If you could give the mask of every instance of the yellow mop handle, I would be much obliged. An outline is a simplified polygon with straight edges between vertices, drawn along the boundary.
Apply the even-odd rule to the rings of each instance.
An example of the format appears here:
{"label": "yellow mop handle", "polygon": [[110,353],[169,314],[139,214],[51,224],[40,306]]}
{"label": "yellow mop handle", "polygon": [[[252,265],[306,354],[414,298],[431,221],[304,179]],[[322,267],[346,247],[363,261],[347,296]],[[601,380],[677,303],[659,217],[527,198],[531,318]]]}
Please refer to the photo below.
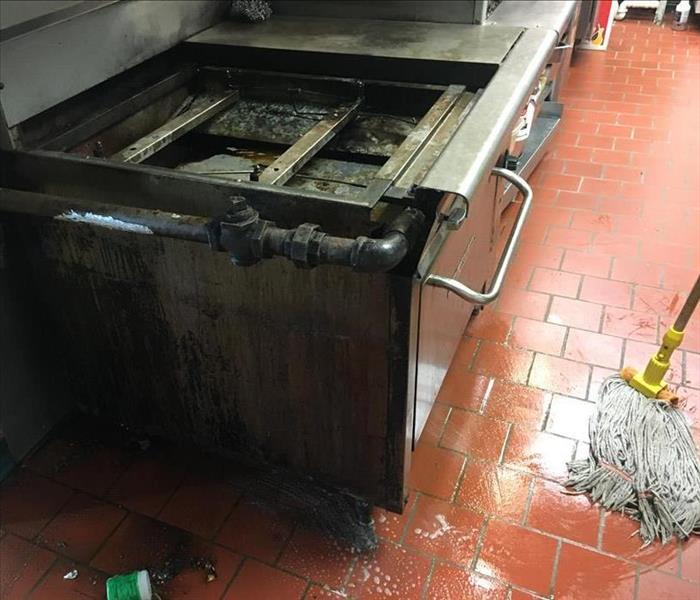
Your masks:
{"label": "yellow mop handle", "polygon": [[651,359],[643,372],[636,373],[629,382],[632,387],[646,396],[654,399],[668,385],[663,379],[670,365],[670,359],[673,352],[682,342],[685,328],[697,305],[700,298],[700,277],[698,277],[674,324],[664,335],[661,347]]}

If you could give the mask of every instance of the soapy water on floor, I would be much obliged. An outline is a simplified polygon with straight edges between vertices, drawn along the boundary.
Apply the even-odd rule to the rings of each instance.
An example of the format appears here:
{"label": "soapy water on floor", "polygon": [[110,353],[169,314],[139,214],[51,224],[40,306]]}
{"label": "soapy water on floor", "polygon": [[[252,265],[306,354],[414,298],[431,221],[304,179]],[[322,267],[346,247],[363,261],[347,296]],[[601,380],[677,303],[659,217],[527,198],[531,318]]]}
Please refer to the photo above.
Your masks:
{"label": "soapy water on floor", "polygon": [[451,531],[456,530],[456,528],[448,523],[444,515],[440,514],[436,514],[437,527],[432,533],[418,528],[414,529],[414,533],[417,535],[434,540],[439,538]]}

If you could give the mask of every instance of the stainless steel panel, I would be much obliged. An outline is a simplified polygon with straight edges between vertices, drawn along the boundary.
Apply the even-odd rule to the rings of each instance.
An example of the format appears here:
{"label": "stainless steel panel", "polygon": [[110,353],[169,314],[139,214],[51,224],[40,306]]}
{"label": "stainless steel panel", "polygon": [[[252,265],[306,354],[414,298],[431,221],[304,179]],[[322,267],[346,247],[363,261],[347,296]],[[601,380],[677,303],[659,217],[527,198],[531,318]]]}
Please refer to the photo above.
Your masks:
{"label": "stainless steel panel", "polygon": [[[557,34],[552,30],[526,30],[488,85],[483,94],[455,134],[449,144],[423,180],[421,187],[459,195],[470,202],[484,177],[495,163],[502,140],[510,134],[535,82],[546,62],[557,40]],[[481,27],[486,30],[491,27]]]}
{"label": "stainless steel panel", "polygon": [[489,25],[497,25],[518,26],[528,28],[534,28],[553,29],[561,36],[566,30],[579,3],[578,0],[506,0],[497,7],[488,20]]}
{"label": "stainless steel panel", "polygon": [[346,125],[357,115],[362,101],[359,99],[348,107],[340,107],[322,119],[306,132],[302,137],[265,169],[258,181],[272,185],[283,185],[332,139]]}
{"label": "stainless steel panel", "polygon": [[82,14],[106,4],[116,2],[120,0],[1,0],[0,5],[0,42],[34,29],[47,26],[66,19]]}
{"label": "stainless steel panel", "polygon": [[296,51],[420,60],[431,60],[464,63],[474,62],[498,65],[508,53],[522,31],[519,27],[487,27],[470,25],[376,20],[278,17],[263,23],[251,25],[231,21],[223,22],[190,38],[189,43]]}
{"label": "stainless steel panel", "polygon": [[39,145],[38,149],[64,151],[75,146],[107,128],[125,119],[143,109],[156,103],[159,99],[187,83],[195,74],[195,68],[187,65],[186,67],[152,84],[142,88],[133,95],[106,107],[102,107],[59,135]]}
{"label": "stainless steel panel", "polygon": [[454,133],[478,101],[481,92],[473,93],[463,92],[445,119],[438,125],[436,130],[420,151],[419,159],[410,164],[404,171],[396,183],[398,187],[405,188],[413,185],[423,179]]}
{"label": "stainless steel panel", "polygon": [[377,2],[362,0],[279,0],[270,2],[274,15],[328,17],[335,18],[364,18],[409,21],[418,21],[475,24],[475,14],[482,15],[484,0],[462,0],[458,2],[451,0],[435,0],[428,2],[424,0],[388,0]]}
{"label": "stainless steel panel", "polygon": [[378,179],[384,179],[394,182],[404,175],[407,169],[449,114],[464,92],[464,86],[451,85],[446,90],[404,140],[397,151],[384,163],[375,176]]}
{"label": "stainless steel panel", "polygon": [[[139,190],[144,198],[154,202],[157,197],[159,205],[168,207],[171,212],[215,217],[224,214],[229,206],[231,196],[243,195],[264,219],[275,220],[280,224],[306,222],[316,223],[337,235],[348,236],[371,232],[370,213],[371,207],[354,198],[349,201],[333,194],[251,182],[227,180],[148,165],[127,163],[103,159],[83,158],[76,155],[41,151],[27,152],[0,152],[0,161],[4,168],[0,170],[0,180],[3,186],[75,198],[92,199],[97,189],[101,201],[123,205],[133,203],[133,190]],[[156,208],[152,203],[142,208]]]}
{"label": "stainless steel panel", "polygon": [[558,68],[555,76],[553,76],[553,84],[550,96],[552,100],[558,101],[560,92],[567,79],[575,44],[580,17],[581,9],[581,4],[577,3],[569,24],[565,31],[560,35],[560,39],[557,46],[560,50],[561,54],[558,61]]}
{"label": "stainless steel panel", "polygon": [[97,8],[65,20],[6,39],[0,45],[0,71],[4,88],[1,96],[7,122],[10,127],[119,73],[173,46],[185,38],[218,21],[227,9],[227,3],[213,0],[188,0],[184,1],[150,0],[99,4]]}
{"label": "stainless steel panel", "polygon": [[145,160],[185,134],[232,105],[239,97],[238,90],[232,91],[228,90],[224,92],[204,95],[194,101],[192,107],[169,121],[148,135],[131,144],[116,155],[112,156],[112,159],[128,162],[138,163]]}
{"label": "stainless steel panel", "polygon": [[[444,289],[424,284],[421,290],[418,348],[414,442],[418,440],[473,310],[473,306]],[[430,271],[447,275],[475,289],[483,289],[492,273],[494,259],[491,247],[491,231],[497,186],[497,177],[488,177],[483,179],[470,205],[469,215],[461,227],[447,236]],[[449,224],[443,223],[440,228],[447,228]]]}

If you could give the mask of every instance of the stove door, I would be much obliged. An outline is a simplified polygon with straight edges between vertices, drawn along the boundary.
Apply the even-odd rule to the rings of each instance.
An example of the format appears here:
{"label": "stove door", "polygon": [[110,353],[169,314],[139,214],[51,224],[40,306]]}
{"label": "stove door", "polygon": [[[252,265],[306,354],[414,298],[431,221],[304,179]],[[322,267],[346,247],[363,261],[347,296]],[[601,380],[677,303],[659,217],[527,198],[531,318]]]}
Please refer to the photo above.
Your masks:
{"label": "stove door", "polygon": [[492,176],[485,178],[471,202],[465,220],[455,229],[457,223],[445,220],[436,231],[433,246],[429,243],[427,253],[433,248],[437,255],[422,278],[417,359],[416,398],[413,441],[416,445],[447,371],[452,361],[467,324],[475,306],[445,289],[425,284],[427,278],[431,273],[454,279],[474,289],[481,291],[487,286],[495,264],[493,245],[496,202],[497,178]]}
{"label": "stove door", "polygon": [[[438,249],[425,273],[418,271],[423,283],[420,296],[420,307],[417,366],[416,406],[414,424],[414,446],[418,440],[452,359],[460,361],[459,368],[467,369],[472,356],[454,356],[474,307],[490,303],[498,297],[516,249],[533,201],[532,189],[522,177],[507,169],[494,168],[489,177],[484,179],[470,203],[467,215],[452,203],[447,218],[442,221],[435,238],[428,245],[428,252],[432,248]],[[500,210],[496,204],[499,196],[498,177],[508,181],[522,193],[523,199],[516,214],[510,213],[507,218],[513,217],[513,223],[507,240],[499,240],[497,234],[501,226]],[[498,248],[498,265],[494,271],[494,247]],[[424,265],[431,257],[427,254]]]}

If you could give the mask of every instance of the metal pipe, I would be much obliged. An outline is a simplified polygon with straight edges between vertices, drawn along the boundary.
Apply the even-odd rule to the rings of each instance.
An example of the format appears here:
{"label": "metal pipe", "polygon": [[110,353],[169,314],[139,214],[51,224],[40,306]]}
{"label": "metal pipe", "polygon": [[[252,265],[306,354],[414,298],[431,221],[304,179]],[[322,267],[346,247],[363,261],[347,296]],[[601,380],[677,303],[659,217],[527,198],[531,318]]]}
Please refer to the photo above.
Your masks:
{"label": "metal pipe", "polygon": [[370,238],[362,236],[353,239],[331,236],[320,230],[319,225],[304,223],[292,229],[279,228],[272,222],[261,219],[256,211],[240,196],[232,199],[232,205],[225,218],[221,221],[220,245],[229,251],[234,263],[245,266],[254,264],[264,258],[275,256],[285,256],[301,267],[312,268],[320,264],[332,264],[349,266],[358,271],[371,272],[384,272],[393,269],[404,259],[411,247],[424,220],[424,215],[416,209],[407,208],[387,226],[385,233],[382,238]]}
{"label": "metal pipe", "polygon": [[338,109],[319,121],[263,171],[259,178],[260,182],[273,185],[282,185],[291,178],[326,145],[350,122],[356,117],[363,99],[358,97],[350,106]]}
{"label": "metal pipe", "polygon": [[124,149],[110,158],[126,162],[139,163],[145,160],[198,126],[215,116],[235,103],[239,98],[239,90],[226,90],[221,92],[209,94],[195,101],[190,109],[174,118],[144,137],[134,142]]}
{"label": "metal pipe", "polygon": [[[331,236],[319,231],[308,230],[311,235],[308,244],[302,243],[301,252],[294,254],[294,244],[299,242],[300,228],[290,230],[278,229],[268,231],[263,251],[271,255],[287,256],[302,266],[311,267],[321,264],[330,264],[350,266],[357,271],[366,272],[384,272],[395,268],[407,254],[411,246],[407,230],[399,231],[393,222],[391,228],[382,238],[370,238],[363,236],[354,239]],[[413,209],[409,209],[403,216],[404,219],[413,219]],[[315,226],[306,224],[307,229]]]}
{"label": "metal pipe", "polygon": [[384,236],[380,238],[359,237],[346,238],[327,235],[318,225],[306,223],[292,229],[279,228],[273,222],[262,219],[243,197],[234,197],[230,208],[225,216],[212,219],[205,217],[59,197],[45,194],[0,188],[0,212],[15,213],[142,235],[154,235],[208,244],[214,250],[229,252],[233,263],[240,266],[250,266],[265,258],[282,255],[294,261],[299,267],[312,268],[323,263],[348,266],[358,271],[371,272],[390,271],[404,259],[416,238],[425,216],[417,209],[407,208],[387,226]]}
{"label": "metal pipe", "polygon": [[45,194],[0,188],[0,212],[5,212],[40,217],[101,228],[138,234],[159,236],[205,243],[211,243],[213,230],[211,219],[156,210],[59,197]]}

